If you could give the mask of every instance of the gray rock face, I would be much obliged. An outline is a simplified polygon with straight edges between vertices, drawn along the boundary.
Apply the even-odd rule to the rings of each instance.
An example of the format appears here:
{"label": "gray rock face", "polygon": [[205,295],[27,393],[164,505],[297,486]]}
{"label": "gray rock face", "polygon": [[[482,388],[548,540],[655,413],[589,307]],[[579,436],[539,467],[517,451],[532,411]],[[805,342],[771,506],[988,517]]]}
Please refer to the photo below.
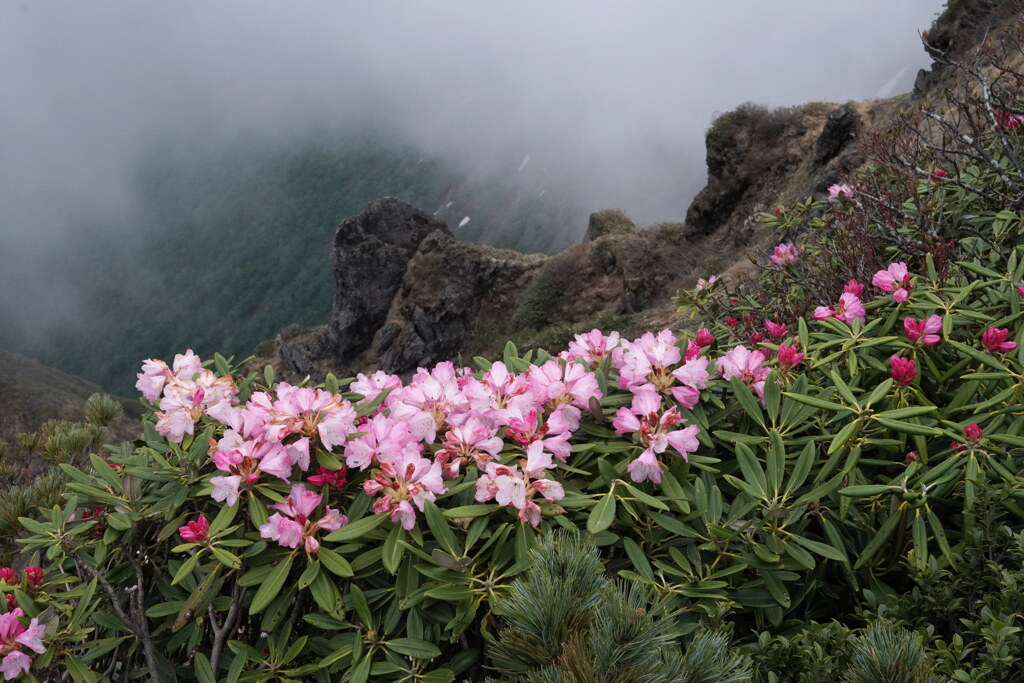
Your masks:
{"label": "gray rock face", "polygon": [[619,209],[608,209],[592,213],[589,218],[587,231],[584,242],[590,242],[606,235],[623,234],[630,234],[636,231],[636,226],[630,218]]}
{"label": "gray rock face", "polygon": [[844,104],[829,113],[822,131],[815,143],[815,154],[814,161],[816,165],[820,166],[835,158],[848,145],[852,142],[860,126],[859,119],[850,104]]}
{"label": "gray rock face", "polygon": [[336,232],[332,257],[336,288],[333,311],[328,328],[329,339],[342,366],[350,363],[371,344],[374,336],[384,323],[392,301],[401,284],[408,263],[426,236],[435,232],[450,235],[446,222],[392,197],[372,202],[361,212],[343,221]]}

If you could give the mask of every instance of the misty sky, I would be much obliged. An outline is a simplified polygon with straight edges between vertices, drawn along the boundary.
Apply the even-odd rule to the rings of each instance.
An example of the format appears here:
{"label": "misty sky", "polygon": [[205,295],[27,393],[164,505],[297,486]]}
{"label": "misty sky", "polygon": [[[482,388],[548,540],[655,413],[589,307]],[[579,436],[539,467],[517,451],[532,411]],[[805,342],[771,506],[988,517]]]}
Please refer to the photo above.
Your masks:
{"label": "misty sky", "polygon": [[405,2],[113,2],[25,2],[0,5],[0,286],[61,288],[60,274],[32,272],[36,256],[59,247],[69,231],[141,229],[127,219],[143,199],[133,195],[130,180],[141,158],[170,139],[208,150],[243,135],[284,142],[367,119],[390,122],[427,152],[448,156],[470,168],[507,154],[514,165],[531,154],[525,173],[541,170],[570,177],[597,209],[617,205],[641,221],[681,220],[688,200],[705,180],[703,134],[713,115],[747,101],[783,106],[813,100],[863,99],[909,90],[917,69],[928,64],[917,35],[942,8],[940,0],[894,0],[746,2],[626,1]]}

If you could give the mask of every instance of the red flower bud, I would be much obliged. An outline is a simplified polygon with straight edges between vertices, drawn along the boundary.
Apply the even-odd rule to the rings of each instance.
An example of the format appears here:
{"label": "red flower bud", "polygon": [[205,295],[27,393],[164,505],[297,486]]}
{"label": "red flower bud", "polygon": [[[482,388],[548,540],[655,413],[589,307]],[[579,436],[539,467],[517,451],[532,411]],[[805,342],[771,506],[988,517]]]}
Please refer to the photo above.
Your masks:
{"label": "red flower bud", "polygon": [[974,445],[978,444],[981,440],[983,436],[983,432],[977,423],[971,423],[963,428],[963,433],[966,441],[971,444]]}
{"label": "red flower bud", "polygon": [[911,359],[905,359],[893,354],[890,359],[891,371],[891,376],[896,383],[903,386],[909,385],[915,378],[918,372],[915,361]]}
{"label": "red flower bud", "polygon": [[0,568],[0,581],[9,585],[18,585],[20,582],[18,575],[14,570],[8,567]]}
{"label": "red flower bud", "polygon": [[13,593],[8,593],[5,595],[7,606],[7,611],[9,612],[16,608],[17,604],[16,599]]}
{"label": "red flower bud", "polygon": [[29,587],[36,588],[42,584],[44,576],[44,573],[42,568],[38,566],[34,566],[30,565],[25,568],[25,574]]}

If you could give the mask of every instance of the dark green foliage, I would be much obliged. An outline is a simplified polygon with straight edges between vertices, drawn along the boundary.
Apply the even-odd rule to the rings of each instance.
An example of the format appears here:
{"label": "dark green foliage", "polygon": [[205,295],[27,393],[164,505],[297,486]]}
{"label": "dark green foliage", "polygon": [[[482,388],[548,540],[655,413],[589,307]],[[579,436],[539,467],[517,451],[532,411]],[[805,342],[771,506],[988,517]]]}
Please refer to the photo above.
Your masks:
{"label": "dark green foliage", "polygon": [[929,680],[928,671],[929,667],[920,636],[882,621],[878,621],[868,626],[862,636],[856,640],[853,646],[849,666],[843,678],[843,683],[924,683]]}
{"label": "dark green foliage", "polygon": [[124,411],[122,405],[108,396],[98,394],[94,394],[86,401],[84,418],[87,423],[103,426],[107,425],[122,415]]}
{"label": "dark green foliage", "polygon": [[726,635],[701,629],[681,654],[676,643],[680,631],[675,616],[647,585],[606,579],[596,548],[588,535],[560,532],[546,538],[531,554],[532,567],[493,602],[495,613],[503,617],[506,624],[499,634],[497,643],[487,651],[494,668],[502,673],[502,679],[534,683],[628,682],[737,683],[749,678],[749,662],[730,650]]}

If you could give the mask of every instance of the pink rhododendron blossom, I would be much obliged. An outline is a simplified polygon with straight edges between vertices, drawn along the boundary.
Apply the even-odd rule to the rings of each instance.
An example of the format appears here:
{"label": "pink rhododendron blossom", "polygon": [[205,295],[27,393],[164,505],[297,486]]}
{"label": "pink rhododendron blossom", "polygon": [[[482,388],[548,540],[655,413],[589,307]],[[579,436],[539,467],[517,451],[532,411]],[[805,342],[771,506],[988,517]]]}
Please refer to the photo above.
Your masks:
{"label": "pink rhododendron blossom", "polygon": [[744,346],[740,345],[733,348],[718,360],[717,366],[719,374],[726,380],[736,377],[753,390],[758,397],[763,399],[764,383],[771,369],[764,367],[766,356],[761,350],[751,351]]}
{"label": "pink rhododendron blossom", "polygon": [[363,484],[364,492],[368,495],[379,495],[372,506],[376,514],[390,512],[392,521],[399,523],[408,531],[415,525],[415,513],[410,502],[422,512],[425,500],[434,501],[437,495],[445,493],[447,489],[443,486],[441,463],[423,458],[413,450],[407,449],[401,455],[390,461],[382,462],[372,478]]}
{"label": "pink rhododendron blossom", "polygon": [[850,279],[844,287],[844,293],[852,294],[859,298],[862,296],[865,286],[854,279]]}
{"label": "pink rhododendron blossom", "polygon": [[1013,341],[1006,341],[1009,334],[1009,329],[990,327],[982,334],[981,341],[983,346],[991,353],[1012,351],[1018,345]]}
{"label": "pink rhododendron blossom", "polygon": [[862,302],[858,296],[849,292],[844,292],[835,307],[817,306],[813,313],[813,317],[817,320],[821,320],[833,317],[848,324],[854,320],[858,320],[863,324],[866,318],[866,311]]}
{"label": "pink rhododendron blossom", "polygon": [[435,442],[437,431],[442,429],[446,424],[459,424],[464,419],[470,407],[469,400],[462,392],[454,365],[447,361],[438,364],[430,371],[420,368],[409,383],[402,391],[401,400],[391,404],[391,418],[407,423],[416,438],[428,444]]}
{"label": "pink rhododendron blossom", "polygon": [[471,412],[491,420],[498,426],[507,425],[511,418],[539,406],[540,401],[534,397],[528,377],[510,372],[502,361],[497,361],[477,380],[469,377],[463,389],[463,393],[469,401]]}
{"label": "pink rhododendron blossom", "polygon": [[799,254],[795,245],[791,242],[777,245],[774,249],[773,253],[770,257],[771,262],[780,267],[796,263],[799,258]]}
{"label": "pink rhododendron blossom", "polygon": [[[366,433],[347,442],[345,447],[344,454],[347,466],[364,470],[374,463],[397,459],[406,451],[411,450],[418,455],[422,448],[418,443],[407,422],[379,413],[359,429]],[[434,424],[433,419],[427,416],[431,430]]]}
{"label": "pink rhododendron blossom", "polygon": [[661,413],[662,397],[651,390],[634,395],[631,407],[620,407],[612,423],[617,434],[635,433],[644,452],[627,467],[633,481],[638,482],[649,480],[660,484],[662,468],[656,457],[671,446],[686,460],[689,453],[696,451],[699,445],[697,439],[699,428],[693,425],[680,429],[673,429],[676,425],[686,423],[674,406]]}
{"label": "pink rhododendron blossom", "polygon": [[896,383],[903,386],[911,384],[917,375],[918,371],[914,360],[902,358],[896,355],[890,356],[890,364],[891,368],[890,372],[891,376]]}
{"label": "pink rhododendron blossom", "polygon": [[[163,390],[163,397],[159,402],[159,410],[155,414],[158,419],[155,428],[158,433],[177,443],[181,443],[185,434],[194,434],[194,423],[207,411],[223,411],[234,403],[238,391],[230,377],[217,377],[211,371],[200,368],[187,379],[182,379],[176,376],[168,378]],[[187,366],[190,371],[193,364],[189,362]]]}
{"label": "pink rhododendron blossom", "polygon": [[397,375],[392,375],[379,370],[368,377],[362,373],[356,374],[356,380],[349,385],[350,390],[363,396],[365,401],[374,401],[378,395],[384,391],[389,391],[387,400],[392,400],[399,397],[402,386],[401,378]]}
{"label": "pink rhododendron blossom", "polygon": [[484,502],[494,499],[499,505],[517,508],[519,518],[535,527],[540,523],[541,509],[534,499],[538,494],[548,502],[556,502],[564,497],[564,489],[559,482],[542,478],[546,471],[555,467],[550,454],[543,450],[540,442],[535,442],[527,448],[527,460],[520,460],[518,465],[506,466],[494,461],[487,462],[477,482],[475,499],[479,502]]}
{"label": "pink rhododendron blossom", "polygon": [[283,547],[296,548],[302,542],[307,553],[316,553],[319,549],[319,543],[315,537],[317,530],[334,531],[348,523],[347,517],[334,509],[326,507],[322,517],[314,522],[309,518],[322,500],[321,495],[307,489],[301,484],[295,484],[285,501],[268,506],[281,511],[270,516],[267,523],[261,525],[259,530],[261,537],[276,541]]}
{"label": "pink rhododendron blossom", "polygon": [[904,328],[906,336],[910,343],[916,345],[933,345],[939,342],[940,338],[937,332],[941,331],[942,327],[942,318],[938,315],[933,315],[928,318],[923,320],[917,320],[909,316],[904,319]]}
{"label": "pink rhododendron blossom", "polygon": [[885,270],[876,271],[872,279],[872,284],[886,292],[892,293],[894,300],[898,303],[904,302],[908,299],[911,286],[911,278],[905,262],[898,262],[890,264]]}
{"label": "pink rhododendron blossom", "polygon": [[767,319],[765,322],[765,326],[768,333],[773,339],[780,339],[785,338],[788,334],[788,330],[786,324],[779,324]]}
{"label": "pink rhododendron blossom", "polygon": [[698,357],[686,361],[682,366],[672,371],[672,376],[682,385],[672,387],[670,391],[674,399],[683,407],[687,409],[693,408],[699,400],[700,394],[699,390],[705,388],[710,376],[707,371],[708,358]]}
{"label": "pink rhododendron blossom", "polygon": [[[298,387],[282,382],[276,386],[276,398],[266,416],[265,436],[268,440],[284,442],[289,436],[298,435],[307,438],[319,436],[322,444],[328,450],[345,443],[349,434],[355,431],[356,412],[349,402],[330,392],[304,387]],[[308,469],[308,448],[306,448],[306,456],[298,463],[303,470]]]}
{"label": "pink rhododendron blossom", "polygon": [[575,340],[569,343],[566,356],[566,360],[581,360],[591,368],[595,368],[620,344],[620,335],[614,331],[605,336],[598,328],[587,333],[575,335]]}
{"label": "pink rhododendron blossom", "polygon": [[671,373],[675,366],[683,359],[674,336],[669,330],[664,330],[655,335],[649,332],[632,342],[624,343],[617,367],[619,371],[619,386],[634,393],[650,389],[663,393],[667,393],[675,381]]}
{"label": "pink rhododendron blossom", "polygon": [[211,478],[210,483],[214,486],[211,496],[215,501],[224,502],[230,507],[235,505],[239,497],[239,488],[241,481],[241,477],[237,475],[230,476],[216,476]]}
{"label": "pink rhododendron blossom", "polygon": [[544,402],[551,411],[560,404],[567,404],[580,408],[588,407],[590,399],[603,397],[595,375],[584,366],[578,363],[561,363],[551,359],[539,367],[533,365],[528,372],[532,392],[537,400]]}
{"label": "pink rhododendron blossom", "polygon": [[441,465],[446,476],[453,478],[458,476],[462,465],[472,463],[479,468],[489,461],[497,458],[504,445],[502,439],[496,435],[497,428],[491,421],[472,416],[460,427],[453,427],[446,433],[443,445],[435,454],[435,458]]}
{"label": "pink rhododendron blossom", "polygon": [[22,646],[40,654],[44,653],[46,649],[42,641],[45,634],[45,626],[39,623],[38,618],[32,618],[27,628],[21,624],[19,618],[24,616],[23,609],[16,607],[11,611],[0,615],[0,654],[5,655],[0,665],[0,671],[4,674],[5,680],[12,680],[21,675],[28,673],[32,659],[21,650]]}
{"label": "pink rhododendron blossom", "polygon": [[208,539],[209,524],[207,518],[201,513],[197,520],[190,521],[184,526],[179,527],[179,534],[184,542],[195,543],[202,543]]}
{"label": "pink rhododendron blossom", "polygon": [[778,355],[778,367],[784,372],[791,370],[802,362],[805,354],[801,352],[797,352],[797,347],[783,344],[779,346]]}
{"label": "pink rhododendron blossom", "polygon": [[249,486],[257,482],[261,474],[266,473],[286,481],[290,479],[293,465],[304,457],[308,460],[308,439],[303,438],[290,445],[265,441],[261,439],[243,440],[232,430],[228,430],[224,438],[213,446],[212,459],[218,470],[232,476],[214,476],[209,481],[214,485],[213,500],[224,501],[231,507],[238,499],[240,485]]}
{"label": "pink rhododendron blossom", "polygon": [[716,283],[718,279],[718,275],[712,275],[707,279],[699,278],[695,286],[696,291],[700,291]]}
{"label": "pink rhododendron blossom", "polygon": [[542,442],[544,448],[564,462],[572,450],[568,442],[572,432],[576,427],[565,418],[565,410],[569,406],[563,406],[549,416],[547,421],[542,424],[540,410],[532,409],[524,415],[512,417],[509,421],[509,425],[503,436],[513,440],[525,448],[538,441]]}
{"label": "pink rhododendron blossom", "polygon": [[842,197],[853,198],[855,191],[849,184],[833,184],[828,189],[828,202],[836,202]]}

